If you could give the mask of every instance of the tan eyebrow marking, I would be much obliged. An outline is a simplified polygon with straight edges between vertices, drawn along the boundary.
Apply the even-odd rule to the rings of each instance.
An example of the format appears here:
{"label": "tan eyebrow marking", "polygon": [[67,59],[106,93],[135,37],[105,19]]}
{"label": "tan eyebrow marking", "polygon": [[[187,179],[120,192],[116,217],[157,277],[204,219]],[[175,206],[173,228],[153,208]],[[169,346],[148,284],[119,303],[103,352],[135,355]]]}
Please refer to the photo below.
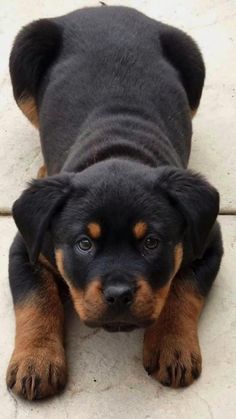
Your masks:
{"label": "tan eyebrow marking", "polygon": [[89,233],[91,237],[91,238],[96,239],[100,238],[101,236],[101,227],[98,223],[92,222],[88,224],[87,228]]}
{"label": "tan eyebrow marking", "polygon": [[137,222],[139,223],[136,223],[133,229],[133,232],[136,239],[142,239],[145,235],[147,231],[148,226],[147,225],[145,222],[141,221]]}

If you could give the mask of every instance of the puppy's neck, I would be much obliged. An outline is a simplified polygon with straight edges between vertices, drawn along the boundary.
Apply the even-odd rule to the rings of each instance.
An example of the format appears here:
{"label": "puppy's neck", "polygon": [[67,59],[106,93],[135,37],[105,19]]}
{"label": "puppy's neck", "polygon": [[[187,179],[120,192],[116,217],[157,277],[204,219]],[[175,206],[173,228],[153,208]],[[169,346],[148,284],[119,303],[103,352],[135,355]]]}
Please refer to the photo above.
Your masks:
{"label": "puppy's neck", "polygon": [[151,167],[156,167],[169,164],[177,166],[181,165],[178,156],[175,152],[171,143],[166,135],[162,121],[157,117],[155,121],[143,110],[135,106],[130,107],[112,106],[114,107],[94,111],[87,119],[82,127],[78,138],[71,148],[62,170],[74,172],[78,172],[98,162],[112,158],[120,158],[138,161]]}

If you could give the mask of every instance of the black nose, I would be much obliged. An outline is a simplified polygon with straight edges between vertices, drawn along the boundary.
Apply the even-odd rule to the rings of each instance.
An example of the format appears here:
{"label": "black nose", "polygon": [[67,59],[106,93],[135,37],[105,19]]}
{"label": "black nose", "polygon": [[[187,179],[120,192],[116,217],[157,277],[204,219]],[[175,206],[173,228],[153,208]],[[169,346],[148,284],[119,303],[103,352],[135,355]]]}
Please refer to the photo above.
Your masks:
{"label": "black nose", "polygon": [[103,293],[106,300],[108,304],[112,306],[112,305],[129,306],[132,302],[133,296],[133,292],[132,288],[128,285],[124,284],[118,284],[116,285],[109,285],[104,289]]}

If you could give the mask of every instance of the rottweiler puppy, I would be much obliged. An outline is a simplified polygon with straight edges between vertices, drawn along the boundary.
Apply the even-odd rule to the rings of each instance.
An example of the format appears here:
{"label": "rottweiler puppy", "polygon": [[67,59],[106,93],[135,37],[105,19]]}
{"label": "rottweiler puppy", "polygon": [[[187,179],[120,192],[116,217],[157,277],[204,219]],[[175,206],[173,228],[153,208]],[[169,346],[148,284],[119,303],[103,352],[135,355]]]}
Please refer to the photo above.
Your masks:
{"label": "rottweiler puppy", "polygon": [[198,338],[198,320],[207,294],[218,272],[223,251],[220,230],[216,220],[219,209],[219,193],[202,176],[187,169],[191,145],[192,125],[191,120],[199,105],[205,76],[203,59],[195,42],[182,31],[147,17],[135,10],[124,7],[97,7],[82,9],[58,18],[38,20],[24,27],[16,37],[10,57],[10,71],[15,100],[24,114],[39,130],[43,155],[45,163],[39,174],[40,179],[33,180],[13,206],[13,216],[19,231],[10,249],[9,277],[16,318],[16,332],[15,347],[7,372],[7,385],[16,393],[31,400],[56,394],[66,383],[67,372],[63,333],[63,306],[60,296],[60,287],[65,282],[81,320],[91,327],[101,327],[111,332],[144,328],[143,364],[148,373],[163,384],[175,388],[189,385],[200,375],[202,362]]}

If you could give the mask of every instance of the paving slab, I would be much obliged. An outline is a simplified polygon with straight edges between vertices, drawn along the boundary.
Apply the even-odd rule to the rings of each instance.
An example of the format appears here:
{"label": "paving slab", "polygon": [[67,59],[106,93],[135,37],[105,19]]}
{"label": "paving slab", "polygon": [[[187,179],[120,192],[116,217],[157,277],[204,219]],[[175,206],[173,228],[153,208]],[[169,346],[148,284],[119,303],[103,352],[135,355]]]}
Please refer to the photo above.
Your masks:
{"label": "paving slab", "polygon": [[[199,44],[203,53],[207,69],[206,83],[200,109],[193,123],[194,131],[192,153],[190,166],[206,175],[218,188],[221,193],[221,210],[231,212],[236,211],[236,196],[235,192],[236,176],[235,164],[236,148],[236,135],[235,112],[236,98],[235,94],[236,78],[235,66],[236,46],[236,1],[188,0],[158,0],[122,0],[118,1],[106,0],[107,5],[115,5],[120,4],[134,7],[154,18],[177,26],[185,30],[193,36]],[[28,180],[35,176],[41,161],[41,156],[37,131],[28,122],[17,108],[13,100],[8,72],[8,56],[15,35],[22,26],[34,19],[53,16],[63,14],[79,7],[97,5],[99,1],[77,0],[58,1],[10,0],[1,0],[0,17],[0,53],[1,57],[0,66],[0,158],[1,162],[0,171],[0,211],[9,210]]]}
{"label": "paving slab", "polygon": [[131,419],[181,419],[185,416],[189,419],[235,419],[236,415],[236,319],[236,306],[235,302],[236,288],[235,276],[236,266],[235,254],[236,250],[236,216],[220,216],[220,221],[222,228],[225,246],[225,254],[220,272],[211,293],[201,318],[199,332],[203,358],[203,372],[201,378],[189,388],[178,390],[173,390],[162,386],[147,376],[142,366],[142,347],[143,331],[113,334],[97,329],[89,329],[81,324],[76,314],[69,309],[67,315],[67,349],[70,371],[68,384],[64,393],[57,397],[41,402],[25,402],[15,397],[7,391],[5,384],[5,373],[10,355],[13,348],[14,334],[14,321],[12,303],[8,285],[7,270],[8,262],[7,258],[9,245],[15,233],[15,225],[10,217],[0,217],[0,274],[1,278],[0,299],[0,313],[1,337],[0,344],[0,391],[1,419],[32,419],[48,417],[46,419]]}

